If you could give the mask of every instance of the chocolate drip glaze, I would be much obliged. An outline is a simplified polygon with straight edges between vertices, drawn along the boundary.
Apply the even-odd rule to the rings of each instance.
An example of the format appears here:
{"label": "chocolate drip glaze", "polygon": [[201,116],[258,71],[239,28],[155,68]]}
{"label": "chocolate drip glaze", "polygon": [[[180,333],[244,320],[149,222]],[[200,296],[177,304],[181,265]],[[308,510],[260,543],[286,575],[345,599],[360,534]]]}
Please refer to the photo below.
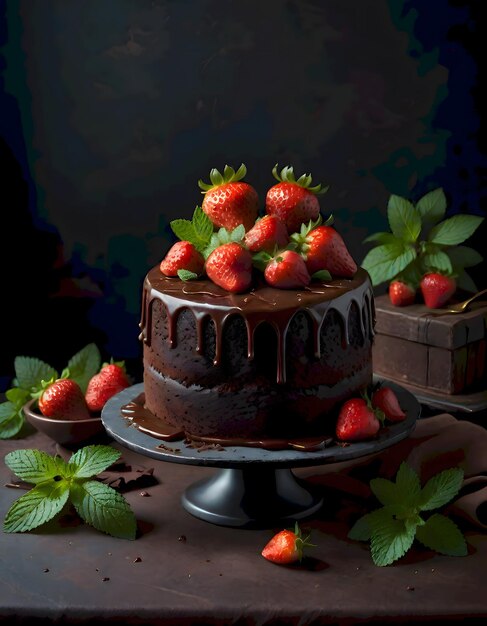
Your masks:
{"label": "chocolate drip glaze", "polygon": [[317,282],[302,290],[277,290],[262,284],[243,294],[230,294],[208,280],[191,281],[184,283],[177,278],[164,277],[157,266],[147,274],[144,284],[142,301],[141,330],[140,338],[150,347],[153,324],[152,311],[155,300],[161,301],[167,313],[169,346],[175,347],[177,340],[177,320],[182,311],[189,308],[195,317],[197,330],[196,353],[201,354],[204,347],[204,325],[211,320],[215,330],[214,366],[220,365],[222,357],[222,336],[226,322],[231,316],[238,315],[244,320],[247,332],[247,351],[249,360],[254,356],[254,336],[258,327],[265,322],[274,329],[277,339],[277,364],[276,379],[279,384],[286,383],[286,338],[291,321],[298,311],[306,312],[312,323],[314,353],[317,358],[321,357],[320,342],[320,333],[330,311],[334,311],[340,316],[342,323],[342,344],[345,348],[350,343],[349,314],[354,302],[358,310],[361,335],[365,339],[372,340],[374,319],[372,290],[367,273],[361,268],[351,280],[341,279],[328,282]]}

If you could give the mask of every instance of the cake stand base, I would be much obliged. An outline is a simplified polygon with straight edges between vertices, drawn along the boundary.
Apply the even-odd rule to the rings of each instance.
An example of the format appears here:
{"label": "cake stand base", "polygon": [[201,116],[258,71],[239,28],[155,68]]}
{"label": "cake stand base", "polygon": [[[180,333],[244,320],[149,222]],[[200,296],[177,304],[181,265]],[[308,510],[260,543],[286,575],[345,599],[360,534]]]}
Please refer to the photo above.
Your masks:
{"label": "cake stand base", "polygon": [[315,495],[294,476],[290,469],[276,469],[259,467],[242,469],[222,469],[209,479],[196,482],[186,489],[182,496],[183,507],[191,514],[206,521],[219,525],[244,528],[267,528],[273,524],[305,518],[316,512],[323,505],[323,499]]}

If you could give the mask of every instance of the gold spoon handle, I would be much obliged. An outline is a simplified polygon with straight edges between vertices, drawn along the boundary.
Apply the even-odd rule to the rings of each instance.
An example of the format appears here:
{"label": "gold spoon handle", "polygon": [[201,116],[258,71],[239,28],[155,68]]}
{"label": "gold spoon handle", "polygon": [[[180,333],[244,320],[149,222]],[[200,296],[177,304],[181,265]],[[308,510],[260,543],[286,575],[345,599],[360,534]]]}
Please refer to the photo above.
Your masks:
{"label": "gold spoon handle", "polygon": [[487,289],[485,289],[475,294],[471,297],[463,302],[464,307],[468,306],[471,302],[477,299],[483,295],[486,295],[487,293]]}

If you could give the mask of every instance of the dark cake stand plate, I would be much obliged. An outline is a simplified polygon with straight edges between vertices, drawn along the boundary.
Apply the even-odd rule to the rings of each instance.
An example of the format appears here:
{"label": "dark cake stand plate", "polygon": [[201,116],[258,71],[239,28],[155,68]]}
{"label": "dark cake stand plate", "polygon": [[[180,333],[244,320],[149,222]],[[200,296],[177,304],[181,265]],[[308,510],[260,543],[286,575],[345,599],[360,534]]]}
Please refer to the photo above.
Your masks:
{"label": "dark cake stand plate", "polygon": [[191,514],[208,522],[230,527],[261,528],[270,527],[278,523],[287,523],[313,515],[323,504],[323,499],[304,482],[295,477],[291,471],[291,467],[305,467],[345,461],[380,452],[405,438],[411,433],[420,414],[420,404],[412,394],[399,385],[391,383],[407,416],[405,420],[382,429],[374,440],[354,443],[344,447],[335,444],[312,451],[303,451],[291,449],[275,450],[243,446],[226,446],[222,449],[206,448],[195,449],[187,446],[183,440],[163,442],[139,430],[121,414],[121,408],[139,396],[143,391],[143,382],[126,389],[110,399],[103,409],[102,420],[106,430],[115,440],[134,451],[162,461],[220,468],[214,476],[191,484],[182,495],[182,506]]}

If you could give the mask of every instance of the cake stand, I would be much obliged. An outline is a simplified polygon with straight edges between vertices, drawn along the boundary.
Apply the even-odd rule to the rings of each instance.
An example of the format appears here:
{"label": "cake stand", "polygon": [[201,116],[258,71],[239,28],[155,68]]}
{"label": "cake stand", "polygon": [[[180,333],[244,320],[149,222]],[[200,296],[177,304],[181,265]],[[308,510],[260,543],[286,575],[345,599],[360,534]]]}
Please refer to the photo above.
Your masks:
{"label": "cake stand", "polygon": [[279,523],[291,522],[310,516],[323,506],[323,498],[308,485],[294,476],[290,468],[312,466],[351,460],[379,452],[407,437],[412,431],[420,414],[420,404],[410,392],[395,383],[388,383],[395,391],[407,416],[405,420],[382,429],[374,440],[354,443],[344,447],[335,444],[312,451],[288,449],[278,451],[242,446],[226,446],[222,449],[207,448],[197,449],[188,447],[183,440],[163,442],[139,430],[121,414],[121,407],[133,400],[143,392],[143,383],[139,383],[124,390],[110,399],[103,409],[102,420],[108,434],[121,444],[134,451],[161,461],[220,468],[213,476],[199,481],[189,486],[182,495],[182,505],[191,514],[208,522],[224,526],[247,528],[267,528]]}

